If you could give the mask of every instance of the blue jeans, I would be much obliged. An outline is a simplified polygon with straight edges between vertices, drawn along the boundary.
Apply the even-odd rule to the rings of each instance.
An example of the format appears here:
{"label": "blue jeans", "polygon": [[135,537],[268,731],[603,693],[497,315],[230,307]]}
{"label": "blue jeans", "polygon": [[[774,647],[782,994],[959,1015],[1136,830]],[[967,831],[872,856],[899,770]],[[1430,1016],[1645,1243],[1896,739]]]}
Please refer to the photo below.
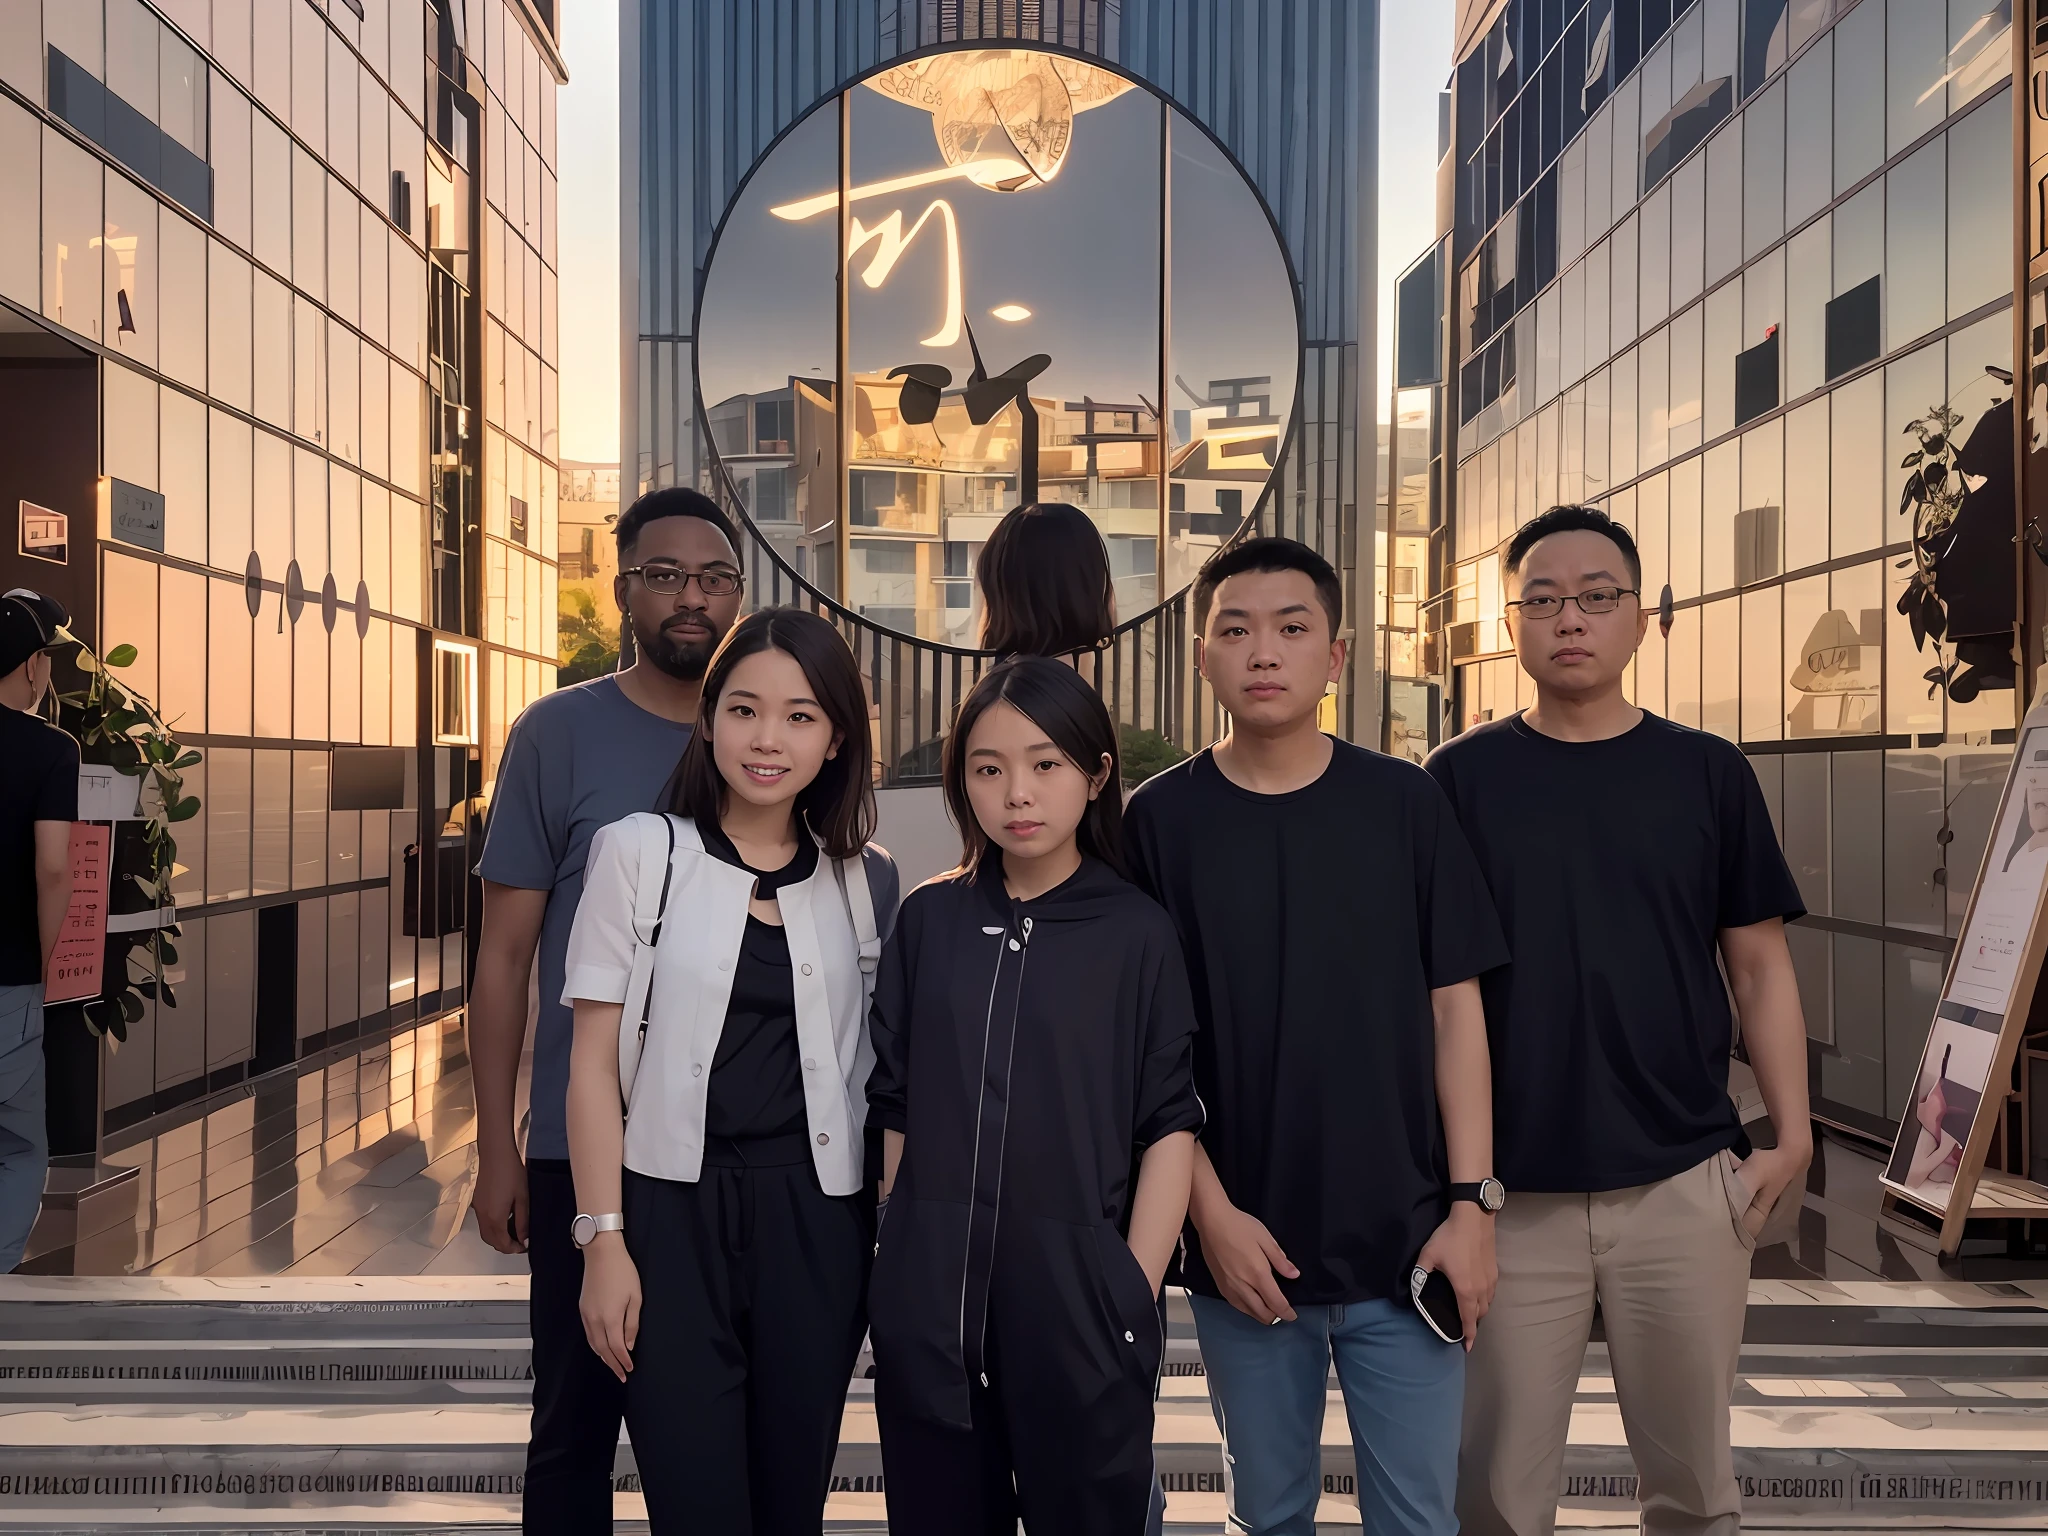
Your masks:
{"label": "blue jeans", "polygon": [[43,988],[38,984],[0,986],[0,1275],[11,1271],[19,1263],[38,1214],[44,1191],[48,1162],[43,1041]]}
{"label": "blue jeans", "polygon": [[1316,1508],[1321,1494],[1320,1448],[1330,1364],[1333,1359],[1353,1436],[1363,1529],[1375,1536],[1450,1536],[1458,1530],[1454,1502],[1462,1417],[1465,1352],[1434,1337],[1409,1305],[1390,1300],[1297,1308],[1298,1320],[1267,1327],[1220,1300],[1191,1296],[1213,1410],[1223,1436],[1229,1532],[1236,1536],[1314,1536]]}

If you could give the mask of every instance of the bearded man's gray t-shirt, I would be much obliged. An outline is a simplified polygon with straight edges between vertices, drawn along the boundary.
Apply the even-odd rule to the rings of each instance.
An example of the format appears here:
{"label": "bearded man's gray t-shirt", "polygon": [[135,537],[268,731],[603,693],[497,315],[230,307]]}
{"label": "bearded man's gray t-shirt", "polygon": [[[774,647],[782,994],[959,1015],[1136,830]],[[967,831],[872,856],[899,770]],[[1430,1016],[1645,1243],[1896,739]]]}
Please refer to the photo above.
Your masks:
{"label": "bearded man's gray t-shirt", "polygon": [[528,1158],[567,1159],[566,1102],[573,1014],[562,1000],[567,942],[582,890],[587,849],[597,829],[634,813],[654,810],[689,738],[691,727],[648,712],[628,699],[613,675],[547,694],[523,710],[508,737],[489,810],[484,849],[476,872],[488,882],[549,893],[539,944],[539,1004],[531,1083],[531,1118],[526,1151]]}

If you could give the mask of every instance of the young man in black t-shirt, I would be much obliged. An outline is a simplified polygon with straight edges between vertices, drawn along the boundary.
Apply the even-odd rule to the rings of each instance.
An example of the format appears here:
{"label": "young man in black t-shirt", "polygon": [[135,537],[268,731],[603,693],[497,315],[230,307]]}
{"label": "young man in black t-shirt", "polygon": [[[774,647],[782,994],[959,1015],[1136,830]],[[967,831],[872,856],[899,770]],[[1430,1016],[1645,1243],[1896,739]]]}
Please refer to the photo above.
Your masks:
{"label": "young man in black t-shirt", "polygon": [[5,765],[0,798],[0,1274],[18,1265],[39,1209],[49,1160],[44,1096],[43,999],[45,970],[59,935],[71,894],[70,825],[77,815],[79,749],[74,739],[32,713],[50,684],[50,649],[68,616],[56,602],[24,588],[0,594],[0,765]]}
{"label": "young man in black t-shirt", "polygon": [[1185,949],[1200,1029],[1194,1040],[1195,1082],[1209,1115],[1198,1150],[1185,1264],[1214,1411],[1224,1436],[1231,1529],[1288,1536],[1314,1533],[1327,1380],[1334,1361],[1357,1447],[1358,1495],[1367,1530],[1413,1536],[1451,1533],[1465,1354],[1428,1330],[1409,1298],[1411,1268],[1441,1270],[1454,1285],[1469,1337],[1493,1291],[1492,1107],[1479,977],[1507,957],[1478,869],[1442,793],[1418,767],[1322,735],[1317,709],[1343,665],[1340,583],[1328,563],[1301,543],[1262,538],[1220,553],[1194,585],[1200,668],[1232,722],[1216,747],[1154,777],[1134,794],[1126,817],[1136,880],[1169,910]]}
{"label": "young man in black t-shirt", "polygon": [[[1471,1536],[1550,1536],[1573,1397],[1597,1303],[1624,1427],[1638,1473],[1645,1531],[1733,1534],[1741,1525],[1728,1422],[1753,1245],[1774,1203],[1793,1189],[1811,1154],[1805,1031],[1783,924],[1803,911],[1754,774],[1737,746],[1636,709],[1623,693],[1623,675],[1645,631],[1640,565],[1630,533],[1593,508],[1554,507],[1518,531],[1504,555],[1512,635],[1538,701],[1525,712],[1456,737],[1429,759],[1486,874],[1513,959],[1483,982],[1496,1079],[1495,1128],[1501,1175],[1513,1193],[1498,1223],[1499,1286],[1492,1319],[1471,1358],[1458,1506]],[[1732,989],[1747,1053],[1779,1137],[1776,1148],[1752,1153],[1728,1094]]]}

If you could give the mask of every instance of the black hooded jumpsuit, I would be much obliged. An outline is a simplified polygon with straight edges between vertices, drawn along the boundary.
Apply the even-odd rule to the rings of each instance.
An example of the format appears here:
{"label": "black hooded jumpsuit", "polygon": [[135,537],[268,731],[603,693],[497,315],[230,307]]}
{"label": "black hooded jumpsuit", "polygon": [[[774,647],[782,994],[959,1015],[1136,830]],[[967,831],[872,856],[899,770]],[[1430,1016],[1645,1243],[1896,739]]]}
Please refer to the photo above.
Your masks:
{"label": "black hooded jumpsuit", "polygon": [[1191,1074],[1193,1011],[1178,936],[1161,907],[1092,858],[1062,886],[1028,903],[1010,899],[993,855],[977,879],[961,876],[928,882],[908,897],[882,963],[872,1021],[877,1060],[868,1090],[869,1124],[906,1133],[905,1149],[882,1227],[870,1287],[870,1324],[890,1528],[894,1536],[1013,1536],[1020,1516],[1029,1531],[1073,1536],[1139,1536],[1153,1499],[1152,1409],[1164,1338],[1149,1281],[1125,1241],[1138,1159],[1146,1146],[1204,1121]]}

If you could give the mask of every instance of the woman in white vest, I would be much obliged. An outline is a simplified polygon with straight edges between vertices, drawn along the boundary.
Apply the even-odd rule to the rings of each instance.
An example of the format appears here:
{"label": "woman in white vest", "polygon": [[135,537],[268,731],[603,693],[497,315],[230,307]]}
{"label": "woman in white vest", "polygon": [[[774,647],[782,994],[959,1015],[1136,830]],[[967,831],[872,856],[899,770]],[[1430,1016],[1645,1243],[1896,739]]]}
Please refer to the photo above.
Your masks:
{"label": "woman in white vest", "polygon": [[564,996],[575,1015],[567,1121],[584,1271],[581,1309],[590,1344],[627,1386],[626,1418],[654,1532],[700,1530],[740,1536],[819,1531],[849,1377],[863,1336],[874,1201],[864,1176],[865,1083],[873,1060],[866,1019],[883,924],[893,922],[898,882],[888,854],[866,842],[874,827],[869,716],[856,661],[834,628],[818,616],[787,608],[755,612],[731,630],[708,666],[698,724],[673,778],[667,815],[635,815],[597,832],[569,945]]}

